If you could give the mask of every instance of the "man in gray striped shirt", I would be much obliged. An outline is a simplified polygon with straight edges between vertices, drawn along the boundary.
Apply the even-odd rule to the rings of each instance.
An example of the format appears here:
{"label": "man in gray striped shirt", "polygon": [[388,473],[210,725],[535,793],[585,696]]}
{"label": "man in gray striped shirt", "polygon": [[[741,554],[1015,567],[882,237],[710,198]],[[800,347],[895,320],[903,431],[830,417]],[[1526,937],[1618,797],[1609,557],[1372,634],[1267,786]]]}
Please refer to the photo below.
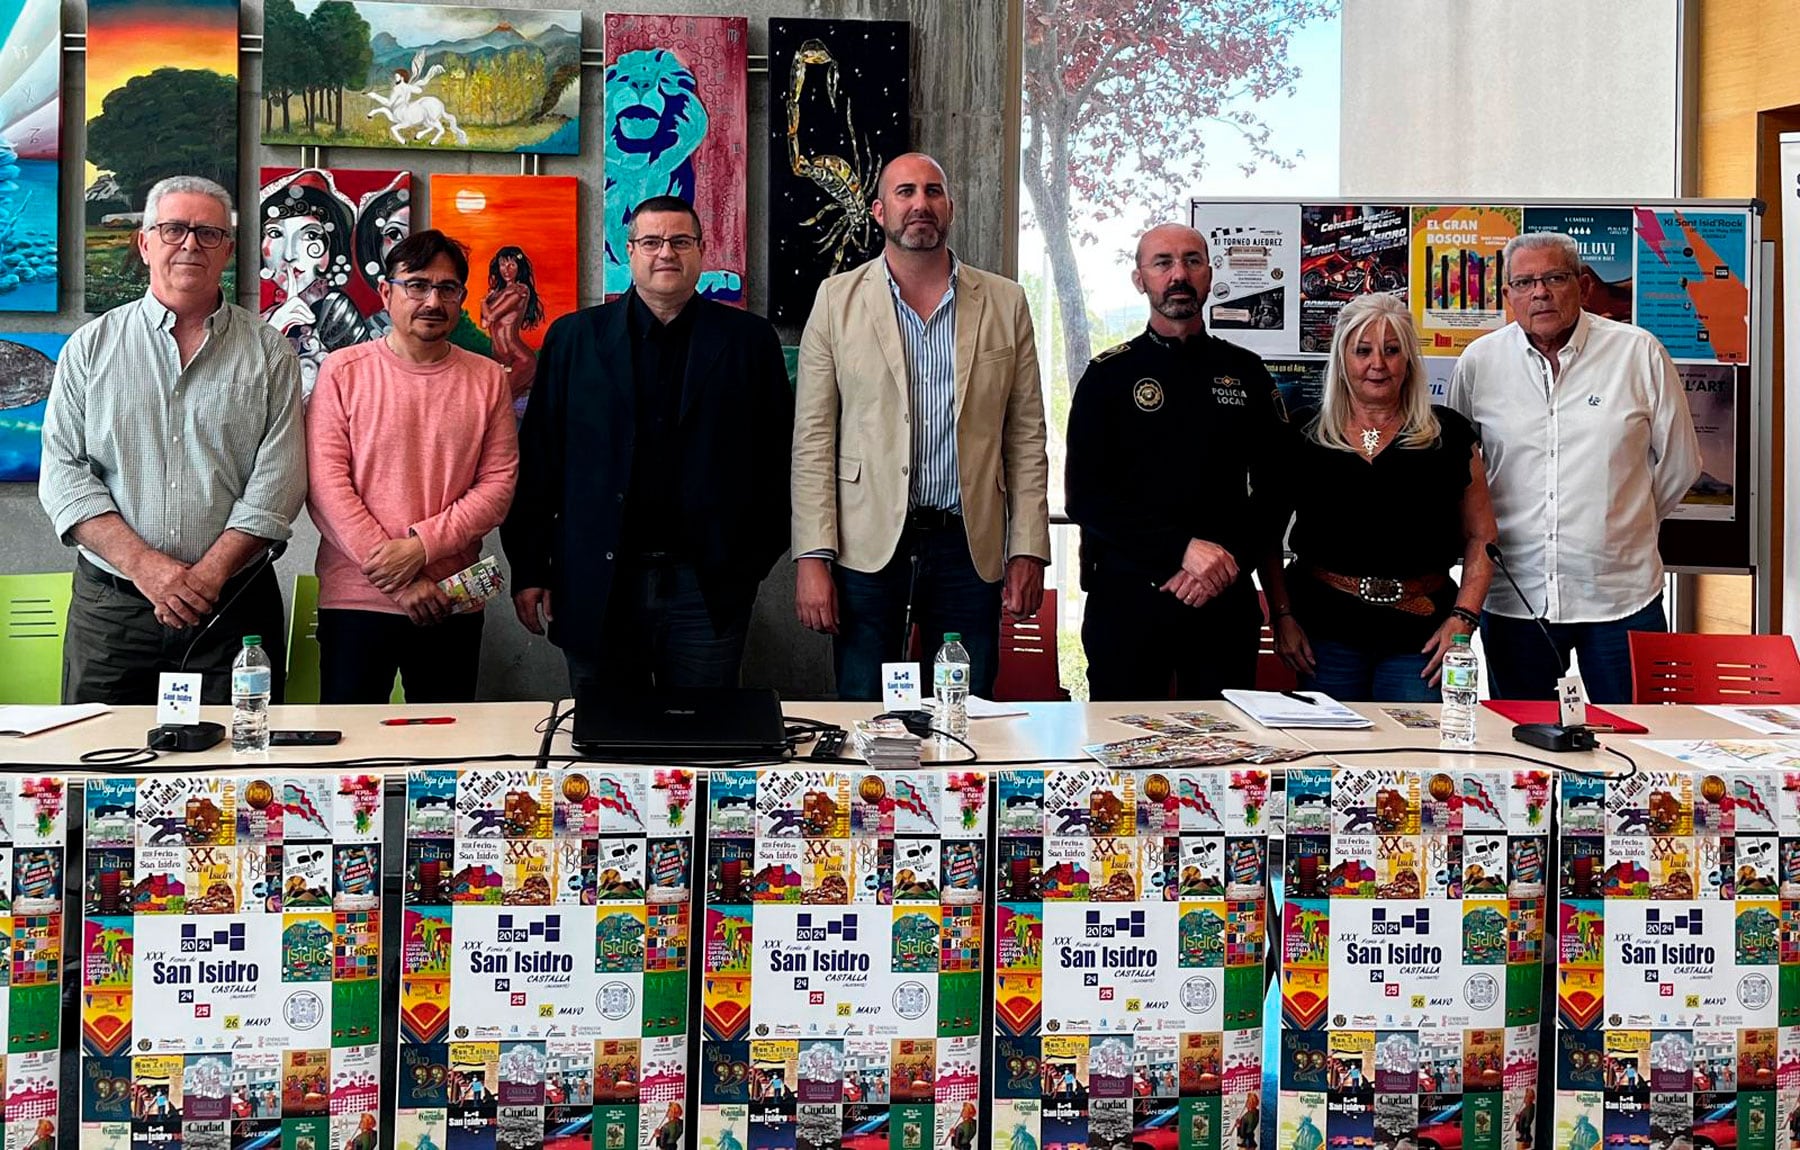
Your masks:
{"label": "man in gray striped shirt", "polygon": [[60,357],[44,423],[40,500],[58,537],[80,549],[65,641],[63,702],[154,703],[161,671],[200,671],[204,703],[229,702],[229,670],[244,635],[259,635],[275,669],[275,698],[281,698],[285,625],[281,595],[269,561],[305,500],[306,478],[298,360],[285,339],[256,315],[222,299],[221,276],[233,254],[231,196],[216,183],[195,177],[170,177],[151,188],[136,244],[150,272],[146,295],[90,322],[71,336]]}
{"label": "man in gray striped shirt", "polygon": [[958,261],[946,244],[954,209],[942,167],[928,155],[908,154],[887,163],[871,210],[888,240],[882,256],[822,284],[800,347],[792,478],[793,553],[798,557],[796,611],[802,624],[833,635],[839,698],[878,699],[881,662],[902,660],[908,616],[918,624],[928,665],[946,632],[959,632],[971,658],[971,691],[990,696],[997,671],[1000,611],[1030,617],[1042,601],[1044,567],[1049,559],[1046,433],[1033,330],[1023,291],[1016,283]]}

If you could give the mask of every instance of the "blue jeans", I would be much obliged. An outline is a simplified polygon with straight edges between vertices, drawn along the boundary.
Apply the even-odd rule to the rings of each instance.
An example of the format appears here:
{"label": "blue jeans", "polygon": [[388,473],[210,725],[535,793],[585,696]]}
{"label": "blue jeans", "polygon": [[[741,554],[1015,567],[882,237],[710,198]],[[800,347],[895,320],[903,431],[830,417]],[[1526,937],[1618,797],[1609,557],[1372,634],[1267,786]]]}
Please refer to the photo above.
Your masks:
{"label": "blue jeans", "polygon": [[1535,621],[1482,612],[1482,633],[1492,696],[1501,699],[1549,700],[1556,698],[1556,680],[1567,673],[1571,651],[1578,652],[1581,676],[1590,701],[1597,704],[1627,704],[1633,701],[1633,684],[1627,635],[1631,631],[1667,631],[1668,625],[1660,594],[1645,607],[1622,619],[1604,622],[1547,625],[1555,654]]}
{"label": "blue jeans", "polygon": [[755,588],[742,597],[741,609],[733,610],[726,619],[714,619],[703,596],[698,571],[690,564],[677,562],[629,563],[619,566],[609,598],[599,654],[589,655],[564,651],[572,684],[579,680],[613,691],[640,692],[669,687],[720,688],[737,686]]}
{"label": "blue jeans", "polygon": [[1299,676],[1302,689],[1320,691],[1340,701],[1419,703],[1436,703],[1440,701],[1439,689],[1420,676],[1430,659],[1421,653],[1383,655],[1331,640],[1310,639],[1316,667],[1314,674]]}
{"label": "blue jeans", "polygon": [[875,702],[881,698],[881,663],[906,661],[905,618],[910,588],[913,622],[920,628],[923,684],[931,683],[929,672],[946,632],[958,632],[970,656],[971,694],[990,698],[997,671],[1002,583],[984,581],[974,567],[960,519],[946,527],[925,530],[905,528],[891,560],[880,571],[869,573],[833,566],[838,596],[839,630],[833,645],[838,699]]}

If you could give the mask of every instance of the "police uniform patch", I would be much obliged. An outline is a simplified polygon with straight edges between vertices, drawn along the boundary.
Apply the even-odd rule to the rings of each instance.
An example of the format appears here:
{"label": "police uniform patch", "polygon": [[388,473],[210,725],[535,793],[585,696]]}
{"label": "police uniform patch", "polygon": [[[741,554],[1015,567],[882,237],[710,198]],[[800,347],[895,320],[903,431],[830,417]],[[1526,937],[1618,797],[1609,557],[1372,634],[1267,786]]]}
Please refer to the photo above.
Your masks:
{"label": "police uniform patch", "polygon": [[1133,400],[1140,411],[1153,412],[1161,408],[1164,402],[1164,392],[1159,382],[1150,378],[1142,378],[1133,386]]}
{"label": "police uniform patch", "polygon": [[1278,386],[1271,388],[1271,399],[1274,412],[1279,420],[1284,423],[1289,422],[1289,416],[1281,390]]}
{"label": "police uniform patch", "polygon": [[1221,405],[1242,407],[1247,405],[1247,392],[1242,382],[1235,377],[1227,376],[1214,377],[1212,385],[1214,400]]}

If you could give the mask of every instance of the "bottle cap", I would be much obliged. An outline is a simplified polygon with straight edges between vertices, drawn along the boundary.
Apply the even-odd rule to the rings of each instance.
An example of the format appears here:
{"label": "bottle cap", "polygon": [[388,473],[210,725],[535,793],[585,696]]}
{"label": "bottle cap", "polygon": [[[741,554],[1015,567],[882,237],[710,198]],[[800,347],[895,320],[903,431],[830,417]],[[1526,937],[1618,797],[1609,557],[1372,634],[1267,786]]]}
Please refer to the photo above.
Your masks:
{"label": "bottle cap", "polygon": [[244,647],[260,646],[261,641],[260,635],[244,635],[242,642]]}
{"label": "bottle cap", "polygon": [[944,636],[944,641],[947,645],[949,643],[960,642],[961,635],[957,632],[947,632]]}
{"label": "bottle cap", "polygon": [[1453,646],[1468,646],[1470,641],[1470,636],[1463,634],[1458,634],[1453,636]]}

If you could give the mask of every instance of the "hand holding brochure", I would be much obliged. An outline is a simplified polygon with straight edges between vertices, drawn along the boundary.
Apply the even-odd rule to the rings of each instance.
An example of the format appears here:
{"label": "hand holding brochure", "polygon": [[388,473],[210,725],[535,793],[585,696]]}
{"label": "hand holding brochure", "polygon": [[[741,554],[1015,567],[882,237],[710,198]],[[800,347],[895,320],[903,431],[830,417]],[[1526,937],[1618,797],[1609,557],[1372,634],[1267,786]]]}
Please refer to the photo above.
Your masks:
{"label": "hand holding brochure", "polygon": [[1266,728],[1364,729],[1373,727],[1373,722],[1321,692],[1285,692],[1226,690],[1222,693],[1225,700],[1244,712],[1254,721]]}
{"label": "hand holding brochure", "polygon": [[505,578],[493,556],[484,556],[475,563],[438,582],[439,586],[452,601],[452,614],[461,614],[479,609],[489,600],[500,594],[504,590]]}

